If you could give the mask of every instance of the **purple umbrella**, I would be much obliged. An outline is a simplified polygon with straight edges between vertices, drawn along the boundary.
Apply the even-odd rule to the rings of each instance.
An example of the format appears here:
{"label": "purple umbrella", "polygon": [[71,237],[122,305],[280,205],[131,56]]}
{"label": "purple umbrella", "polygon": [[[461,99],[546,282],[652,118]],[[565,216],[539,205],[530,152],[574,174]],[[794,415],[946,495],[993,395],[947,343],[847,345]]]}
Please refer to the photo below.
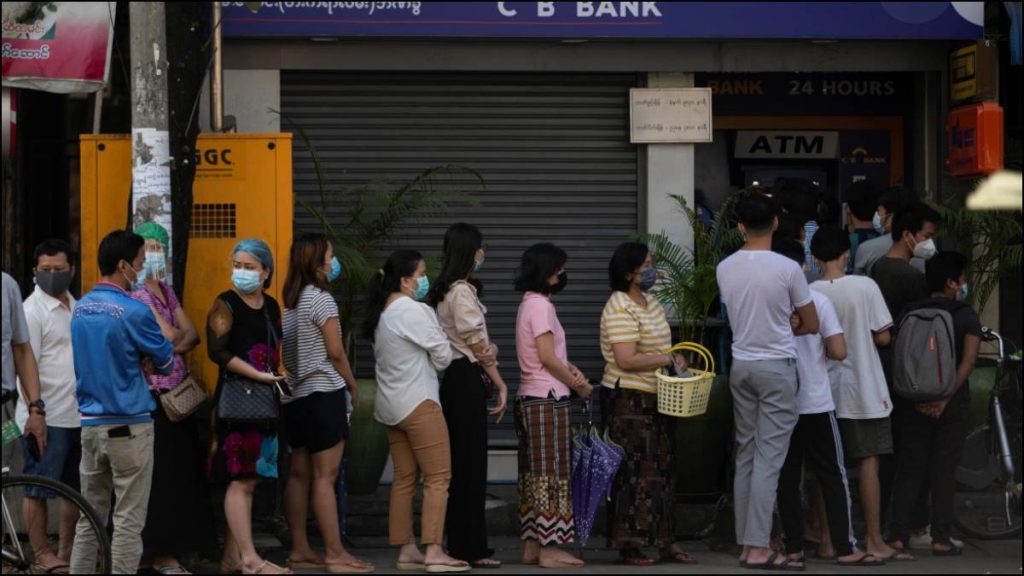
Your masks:
{"label": "purple umbrella", "polygon": [[592,531],[597,510],[602,499],[609,499],[614,477],[624,456],[624,450],[608,438],[607,434],[602,439],[590,417],[589,403],[587,408],[588,424],[577,432],[573,440],[571,477],[573,506],[577,535],[577,542],[580,547],[585,545]]}

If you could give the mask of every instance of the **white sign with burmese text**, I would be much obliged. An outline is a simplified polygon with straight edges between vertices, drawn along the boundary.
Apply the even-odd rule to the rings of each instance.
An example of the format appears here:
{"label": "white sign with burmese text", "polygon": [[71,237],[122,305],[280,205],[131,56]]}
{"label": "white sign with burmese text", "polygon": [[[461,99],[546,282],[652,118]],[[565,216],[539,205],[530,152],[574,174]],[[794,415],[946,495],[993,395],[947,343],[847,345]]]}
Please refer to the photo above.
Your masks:
{"label": "white sign with burmese text", "polygon": [[668,88],[664,89],[634,88],[630,90],[630,143],[704,143],[712,141],[712,100],[710,88]]}

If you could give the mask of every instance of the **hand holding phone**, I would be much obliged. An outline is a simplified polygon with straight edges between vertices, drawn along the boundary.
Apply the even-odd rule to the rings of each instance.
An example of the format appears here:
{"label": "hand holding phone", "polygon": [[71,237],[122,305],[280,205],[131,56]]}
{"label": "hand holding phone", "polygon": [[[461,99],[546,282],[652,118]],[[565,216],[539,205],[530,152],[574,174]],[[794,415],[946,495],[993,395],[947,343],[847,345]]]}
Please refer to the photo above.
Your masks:
{"label": "hand holding phone", "polygon": [[28,431],[24,436],[28,453],[35,462],[39,462],[41,454],[39,443],[35,435]]}

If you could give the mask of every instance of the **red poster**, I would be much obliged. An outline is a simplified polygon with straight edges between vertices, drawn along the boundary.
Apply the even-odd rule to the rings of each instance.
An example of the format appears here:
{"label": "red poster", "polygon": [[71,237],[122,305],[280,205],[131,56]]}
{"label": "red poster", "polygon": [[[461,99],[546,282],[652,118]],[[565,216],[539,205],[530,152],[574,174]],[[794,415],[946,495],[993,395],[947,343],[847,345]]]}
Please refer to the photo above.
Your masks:
{"label": "red poster", "polygon": [[115,7],[115,2],[3,2],[2,47],[3,87],[26,88],[56,93],[93,92],[102,89],[107,82],[112,42]]}

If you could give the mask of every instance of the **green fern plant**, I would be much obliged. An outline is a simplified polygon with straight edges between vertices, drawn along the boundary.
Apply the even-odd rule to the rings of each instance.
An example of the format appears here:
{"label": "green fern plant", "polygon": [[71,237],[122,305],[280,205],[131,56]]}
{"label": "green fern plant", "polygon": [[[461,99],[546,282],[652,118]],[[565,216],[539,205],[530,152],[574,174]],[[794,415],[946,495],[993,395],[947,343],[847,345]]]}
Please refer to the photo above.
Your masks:
{"label": "green fern plant", "polygon": [[[485,188],[483,176],[472,169],[453,164],[438,165],[427,169],[407,181],[397,183],[382,179],[373,180],[359,186],[340,189],[329,185],[318,150],[302,127],[276,110],[270,110],[282,118],[299,138],[312,159],[319,199],[318,205],[300,199],[296,202],[314,218],[321,230],[332,242],[336,256],[343,265],[343,274],[330,286],[339,303],[340,322],[346,349],[354,369],[356,362],[354,322],[360,315],[362,297],[371,278],[379,268],[378,256],[398,231],[421,219],[446,214],[454,204],[478,205],[470,194],[470,188],[478,190]],[[437,267],[432,259],[427,258],[428,273]]]}
{"label": "green fern plant", "polygon": [[1003,275],[1020,274],[1022,246],[1021,242],[1022,228],[1020,212],[1010,211],[976,211],[939,205],[933,205],[942,217],[940,235],[952,239],[960,251],[967,255],[970,262],[966,276],[970,288],[969,301],[979,313],[984,309]]}
{"label": "green fern plant", "polygon": [[709,227],[701,223],[697,213],[681,195],[669,195],[678,205],[678,209],[687,219],[694,233],[694,245],[692,249],[676,244],[664,234],[639,234],[633,238],[648,245],[654,262],[659,271],[660,283],[655,295],[670,314],[674,315],[679,324],[681,337],[685,340],[703,342],[708,322],[708,314],[719,294],[716,271],[719,262],[742,245],[742,241],[732,216],[732,210],[738,196],[738,192],[730,196],[715,215]]}

